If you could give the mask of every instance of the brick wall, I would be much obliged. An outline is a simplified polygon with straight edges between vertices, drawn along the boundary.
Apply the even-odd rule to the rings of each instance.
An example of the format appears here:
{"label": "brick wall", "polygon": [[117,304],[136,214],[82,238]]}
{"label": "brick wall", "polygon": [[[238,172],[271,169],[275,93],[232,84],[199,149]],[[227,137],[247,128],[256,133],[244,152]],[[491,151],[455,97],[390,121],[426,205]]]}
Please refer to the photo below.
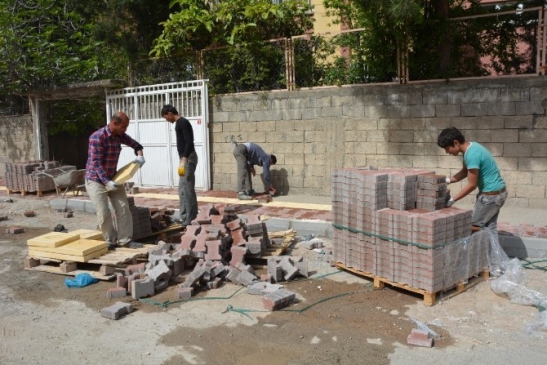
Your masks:
{"label": "brick wall", "polygon": [[36,152],[34,138],[33,122],[30,115],[21,115],[19,116],[0,116],[0,176],[5,175],[5,162],[18,162],[36,159]]}
{"label": "brick wall", "polygon": [[[267,152],[276,154],[279,163],[273,169],[274,184],[286,194],[330,195],[332,169],[370,165],[380,168],[393,167],[406,167],[432,169],[441,174],[455,174],[461,167],[461,157],[448,156],[436,144],[438,133],[445,127],[454,126],[460,129],[468,140],[481,142],[494,154],[508,187],[510,198],[506,205],[546,209],[547,163],[547,85],[545,77],[528,77],[479,80],[453,81],[449,83],[430,83],[406,85],[368,85],[287,92],[272,92],[215,96],[210,104],[211,149],[213,190],[236,190],[236,163],[232,153],[231,139],[241,142],[251,141],[260,144]],[[263,185],[258,174],[253,182],[256,191],[262,190]],[[460,183],[449,186],[454,192],[462,187]],[[467,197],[469,203],[474,197]]]}

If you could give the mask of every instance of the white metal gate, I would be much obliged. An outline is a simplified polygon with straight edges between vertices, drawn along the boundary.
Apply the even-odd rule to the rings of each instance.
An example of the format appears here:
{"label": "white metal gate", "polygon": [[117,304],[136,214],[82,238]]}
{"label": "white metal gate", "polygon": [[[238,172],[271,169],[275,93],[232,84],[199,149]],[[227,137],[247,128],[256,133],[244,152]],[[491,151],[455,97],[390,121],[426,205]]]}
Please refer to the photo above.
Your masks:
{"label": "white metal gate", "polygon": [[[179,114],[189,120],[193,128],[195,149],[198,156],[198,163],[196,173],[196,190],[210,190],[209,136],[208,123],[208,101],[207,80],[192,81],[163,84],[121,89],[107,92],[106,101],[107,122],[116,111],[123,111],[129,116],[130,122],[127,132],[131,137],[143,145],[146,162],[132,180],[136,185],[145,186],[178,186],[178,176],[176,172],[179,160],[176,143],[175,125],[165,121],[161,116],[161,108],[166,104],[171,104],[178,110]],[[118,168],[133,160],[135,156],[132,148],[124,147],[120,156]]]}

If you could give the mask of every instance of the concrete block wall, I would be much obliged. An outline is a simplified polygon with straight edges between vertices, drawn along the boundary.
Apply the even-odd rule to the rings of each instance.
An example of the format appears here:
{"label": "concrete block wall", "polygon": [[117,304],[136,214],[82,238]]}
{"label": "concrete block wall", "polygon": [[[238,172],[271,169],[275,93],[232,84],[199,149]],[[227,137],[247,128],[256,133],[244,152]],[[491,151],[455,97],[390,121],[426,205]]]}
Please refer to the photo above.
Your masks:
{"label": "concrete block wall", "polygon": [[[438,174],[453,175],[461,168],[461,157],[448,156],[436,144],[438,133],[445,127],[454,126],[460,129],[469,140],[484,144],[494,155],[508,186],[509,198],[506,205],[535,208],[547,208],[547,88],[546,77],[522,77],[400,85],[359,85],[287,92],[283,91],[216,96],[210,101],[212,186],[216,190],[236,190],[236,165],[230,141],[259,143],[268,153],[276,154],[278,161],[272,172],[274,184],[285,194],[330,195],[333,169],[371,165],[380,168],[397,167],[435,170]],[[252,184],[258,192],[263,188],[259,166]],[[462,186],[462,182],[448,186],[451,191],[458,191]],[[475,197],[469,196],[466,202],[472,202]]]}
{"label": "concrete block wall", "polygon": [[30,115],[21,115],[19,116],[0,116],[0,176],[3,176],[6,171],[5,164],[9,162],[19,162],[37,159],[36,154],[34,133],[32,120]]}

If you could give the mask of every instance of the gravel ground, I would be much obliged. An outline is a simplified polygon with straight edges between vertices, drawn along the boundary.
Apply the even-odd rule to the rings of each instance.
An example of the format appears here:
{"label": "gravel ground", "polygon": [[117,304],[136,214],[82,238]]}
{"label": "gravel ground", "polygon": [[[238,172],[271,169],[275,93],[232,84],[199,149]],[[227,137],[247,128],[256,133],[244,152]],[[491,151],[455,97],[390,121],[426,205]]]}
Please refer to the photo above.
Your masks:
{"label": "gravel ground", "polygon": [[[80,228],[95,229],[95,216],[79,212],[72,218],[65,218],[48,207],[47,202],[12,198],[14,203],[0,203],[0,216],[8,214],[9,220],[0,223],[0,364],[170,364],[343,364],[464,364],[543,363],[547,355],[544,332],[529,334],[523,330],[526,324],[534,321],[538,313],[536,308],[513,304],[506,298],[495,295],[485,281],[467,291],[432,307],[423,306],[421,297],[408,292],[391,289],[375,290],[369,280],[332,268],[321,255],[295,245],[291,254],[304,256],[313,274],[311,278],[284,283],[288,289],[297,292],[298,302],[284,311],[268,312],[263,310],[259,296],[249,295],[245,290],[228,282],[217,290],[199,292],[193,301],[161,307],[134,301],[129,297],[122,299],[135,305],[136,311],[118,321],[103,319],[97,311],[115,301],[106,298],[105,291],[115,285],[111,282],[102,282],[80,289],[69,289],[64,284],[64,276],[24,270],[22,264],[26,251],[26,240],[52,230],[55,225],[61,223],[69,230]],[[433,348],[417,348],[406,345],[406,338],[415,324],[411,319],[424,323],[441,336]],[[544,271],[527,270],[527,286],[542,293],[547,293],[547,280]],[[174,300],[174,291],[172,287],[152,298],[158,301]],[[5,227],[20,226],[25,228],[25,233],[16,235],[7,234]],[[36,210],[36,218],[27,218],[22,214],[28,210]],[[229,306],[240,311],[226,311]],[[326,247],[333,243],[325,239]]]}

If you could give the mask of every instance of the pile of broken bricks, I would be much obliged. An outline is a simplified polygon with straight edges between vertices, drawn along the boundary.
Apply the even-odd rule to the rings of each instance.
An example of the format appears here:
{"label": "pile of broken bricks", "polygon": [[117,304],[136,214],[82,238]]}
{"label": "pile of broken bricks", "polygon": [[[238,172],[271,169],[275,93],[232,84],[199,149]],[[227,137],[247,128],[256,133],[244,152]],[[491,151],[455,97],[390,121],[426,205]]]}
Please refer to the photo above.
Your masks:
{"label": "pile of broken bricks", "polygon": [[[257,276],[252,266],[246,263],[245,258],[260,258],[265,256],[271,243],[265,224],[256,213],[239,217],[235,212],[235,206],[207,205],[201,209],[199,214],[180,238],[180,243],[168,243],[160,241],[157,246],[148,251],[148,262],[127,266],[124,273],[117,273],[116,287],[107,290],[107,298],[120,298],[130,295],[136,300],[152,296],[164,290],[172,283],[179,282],[178,277],[186,270],[191,270],[183,282],[177,285],[174,291],[176,300],[190,300],[200,289],[209,290],[218,288],[226,281],[247,287],[249,294],[263,295],[262,301],[265,309],[274,310],[290,305],[297,295],[285,288],[277,282],[290,280],[298,276],[308,277],[308,263],[301,257],[279,256],[271,256],[267,258],[267,274]],[[115,319],[111,309],[100,313],[107,318]]]}

